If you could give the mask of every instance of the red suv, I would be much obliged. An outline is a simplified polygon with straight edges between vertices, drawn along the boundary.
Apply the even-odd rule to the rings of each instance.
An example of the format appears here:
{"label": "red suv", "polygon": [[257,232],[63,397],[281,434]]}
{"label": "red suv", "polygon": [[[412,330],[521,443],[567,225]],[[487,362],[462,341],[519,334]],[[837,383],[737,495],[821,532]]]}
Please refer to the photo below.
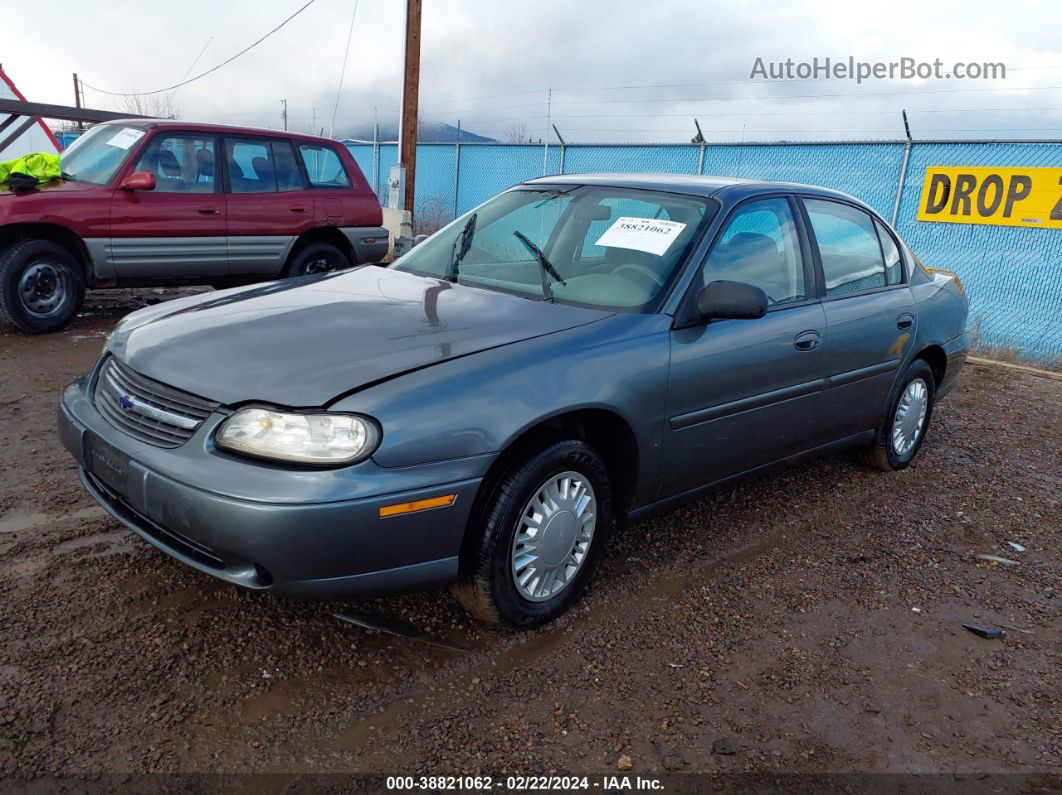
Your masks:
{"label": "red suv", "polygon": [[386,254],[388,242],[380,204],[348,150],[332,140],[293,133],[157,120],[123,120],[95,126],[62,153],[64,178],[30,191],[0,193],[0,321],[30,334],[61,329],[80,308],[86,287],[204,284],[224,287],[279,277],[304,275],[378,261]]}

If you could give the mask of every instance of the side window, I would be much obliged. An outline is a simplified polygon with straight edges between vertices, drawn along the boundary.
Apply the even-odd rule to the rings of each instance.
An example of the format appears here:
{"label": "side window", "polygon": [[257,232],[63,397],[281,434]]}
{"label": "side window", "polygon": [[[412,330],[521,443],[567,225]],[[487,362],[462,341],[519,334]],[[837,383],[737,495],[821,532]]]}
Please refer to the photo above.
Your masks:
{"label": "side window", "polygon": [[274,140],[271,145],[273,153],[278,187],[281,192],[287,191],[304,190],[305,186],[301,172],[296,161],[292,143],[285,140]]}
{"label": "side window", "polygon": [[848,205],[826,200],[805,199],[804,202],[819,249],[827,296],[842,295],[886,286],[885,266],[881,246],[871,218],[867,213]]}
{"label": "side window", "polygon": [[904,279],[901,256],[894,239],[881,223],[875,220],[875,226],[881,243],[885,264],[886,281],[888,285],[894,285],[902,283]]}
{"label": "side window", "polygon": [[780,304],[803,300],[806,296],[803,266],[795,225],[788,201],[783,198],[773,198],[743,204],[730,219],[714,246],[703,269],[704,284],[719,280],[739,281],[758,286],[766,292],[770,304]]}
{"label": "side window", "polygon": [[269,141],[259,140],[226,138],[224,145],[231,193],[260,193],[277,191],[276,171]]}
{"label": "side window", "polygon": [[349,178],[337,153],[331,147],[319,145],[302,143],[299,148],[311,185],[315,187],[348,188],[351,184]]}
{"label": "side window", "polygon": [[215,193],[215,141],[213,137],[183,133],[179,134],[160,134],[150,142],[136,165],[135,170],[151,172],[156,176],[156,192],[169,193]]}

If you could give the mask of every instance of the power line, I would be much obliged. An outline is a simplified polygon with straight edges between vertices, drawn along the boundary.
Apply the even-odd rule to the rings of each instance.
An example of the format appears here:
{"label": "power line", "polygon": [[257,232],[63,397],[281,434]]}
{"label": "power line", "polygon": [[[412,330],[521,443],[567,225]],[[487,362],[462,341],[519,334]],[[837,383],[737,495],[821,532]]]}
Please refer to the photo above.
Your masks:
{"label": "power line", "polygon": [[348,34],[340,76],[329,134],[330,139],[334,135],[335,121],[341,94],[349,53],[350,46],[357,10],[358,10],[359,0],[355,0],[349,27]]}
{"label": "power line", "polygon": [[[791,111],[743,111],[720,113],[705,110],[705,114],[716,118],[725,117],[761,117],[784,116],[844,116],[867,115],[891,115],[897,113],[895,109],[876,111],[821,111],[813,110]],[[908,112],[928,113],[973,112],[1022,112],[1045,111],[1052,112],[1062,110],[1062,106],[1054,107],[1022,108],[954,108],[920,109],[908,109]],[[681,113],[577,114],[552,114],[556,118],[689,118],[694,112]],[[486,113],[520,106],[505,106],[497,108],[485,108],[460,111],[463,116],[478,113]],[[498,121],[517,120],[520,116],[498,119]],[[476,120],[480,125],[488,120]]]}
{"label": "power line", "polygon": [[786,94],[756,97],[681,97],[657,99],[576,100],[558,100],[554,104],[571,105],[634,103],[685,102],[728,102],[818,98],[842,97],[889,96],[1000,91],[1012,91],[1021,90],[1026,91],[1062,89],[1062,86],[1036,86],[1034,87],[993,87],[962,89],[943,89],[888,92],[849,92],[810,94]]}
{"label": "power line", "polygon": [[[184,81],[195,67],[199,60],[208,48],[214,37],[211,36],[191,64],[180,80]],[[178,88],[173,91],[169,98],[169,102],[172,103],[181,84],[179,82]]]}
{"label": "power line", "polygon": [[[746,130],[732,129],[705,130],[705,134],[718,133],[738,133],[745,132],[768,133],[792,132],[811,133],[828,133],[833,132],[856,133],[868,133],[897,132],[891,128],[831,129],[826,130],[812,129],[789,129],[767,128],[756,130]],[[1062,127],[1050,128],[1016,128],[1012,127],[1000,128],[919,128],[919,132],[987,132],[992,131],[1037,132],[1060,131]],[[641,128],[585,128],[565,127],[563,131],[590,132],[644,132],[667,133],[688,133],[690,130],[672,130]]]}
{"label": "power line", "polygon": [[[838,111],[746,112],[721,113],[707,112],[703,114],[714,118],[731,117],[763,117],[803,115],[813,116],[887,115],[896,113],[895,109],[888,111],[862,111],[858,112]],[[642,113],[620,114],[555,114],[554,118],[574,119],[579,118],[690,118],[694,113],[685,112],[683,113]],[[949,109],[908,109],[908,112],[927,113],[976,112],[982,109]],[[983,109],[984,111],[995,111],[1010,112],[1032,110],[1057,111],[1061,108],[1041,108],[1037,109],[1011,108],[1001,108],[999,109]]]}
{"label": "power line", "polygon": [[[591,99],[571,100],[555,100],[553,104],[583,105],[640,102],[656,103],[679,102],[760,102],[778,99],[877,96],[917,94],[979,92],[985,91],[1046,90],[1062,88],[1062,86],[1038,86],[1020,87],[991,87],[967,89],[921,90],[898,92],[849,92],[837,93],[776,95],[772,96],[691,98],[683,97],[668,97],[653,99],[595,100]],[[421,102],[420,105],[449,105],[480,100],[525,96],[538,93],[547,94],[547,88],[517,92]],[[768,83],[760,81],[745,81],[733,83],[699,84],[661,84],[657,86],[624,86],[600,87],[592,90],[616,90],[638,88],[710,86],[743,85],[768,85],[787,81],[772,81]],[[451,112],[469,113],[531,107],[544,107],[546,100],[544,96],[541,100],[511,105],[464,109],[455,109]],[[349,110],[370,110],[374,108],[397,108],[399,103],[383,104],[376,103],[372,105],[348,105]],[[592,89],[554,89],[555,92],[586,90]]]}
{"label": "power line", "polygon": [[[711,112],[710,116],[714,118],[731,117],[814,116],[892,115],[896,113],[896,109],[869,111],[854,111],[842,110],[834,111],[812,110],[777,111],[743,111],[723,113]],[[1041,107],[944,108],[908,108],[908,113],[982,113],[999,112],[1008,113],[1053,112],[1062,111],[1062,106]],[[688,118],[692,113],[661,114],[655,113],[635,113],[631,114],[591,114],[587,115],[565,114],[555,115],[556,118]],[[249,111],[236,113],[212,113],[211,116],[244,118],[259,117],[272,117],[273,111]],[[509,108],[541,107],[537,104],[478,108],[462,110],[461,114],[491,113]],[[480,125],[496,122],[519,121],[528,116],[514,115],[495,119],[475,119],[476,123]],[[368,114],[347,113],[336,118],[347,121],[371,118]],[[290,108],[291,115],[309,115],[311,111],[306,108]]]}
{"label": "power line", "polygon": [[167,92],[196,81],[218,70],[257,46],[282,28],[317,0],[309,0],[304,5],[267,33],[251,44],[231,57],[212,68],[191,78],[157,90],[142,92],[116,92],[102,89],[83,82],[81,83],[98,92],[114,96],[147,96]]}

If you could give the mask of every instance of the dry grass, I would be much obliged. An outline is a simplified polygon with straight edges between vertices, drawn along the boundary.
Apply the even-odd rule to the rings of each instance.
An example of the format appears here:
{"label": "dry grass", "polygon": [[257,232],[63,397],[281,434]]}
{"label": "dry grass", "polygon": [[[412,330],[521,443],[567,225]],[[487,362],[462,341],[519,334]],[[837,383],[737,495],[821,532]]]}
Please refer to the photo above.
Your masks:
{"label": "dry grass", "polygon": [[981,320],[978,316],[969,322],[968,330],[971,346],[971,355],[1007,363],[1031,367],[1056,372],[1062,372],[1062,357],[1032,354],[1023,351],[1015,345],[1010,345],[985,342],[981,336]]}

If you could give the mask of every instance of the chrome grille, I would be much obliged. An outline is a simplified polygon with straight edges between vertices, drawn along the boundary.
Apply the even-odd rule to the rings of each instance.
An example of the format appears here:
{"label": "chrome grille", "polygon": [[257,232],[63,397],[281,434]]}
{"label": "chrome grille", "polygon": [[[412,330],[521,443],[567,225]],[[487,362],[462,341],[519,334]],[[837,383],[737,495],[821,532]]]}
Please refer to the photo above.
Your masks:
{"label": "chrome grille", "polygon": [[209,415],[217,408],[218,404],[182,392],[147,378],[133,371],[113,356],[109,356],[100,368],[94,393],[94,403],[97,409],[112,425],[139,440],[162,447],[177,447],[189,439]]}

